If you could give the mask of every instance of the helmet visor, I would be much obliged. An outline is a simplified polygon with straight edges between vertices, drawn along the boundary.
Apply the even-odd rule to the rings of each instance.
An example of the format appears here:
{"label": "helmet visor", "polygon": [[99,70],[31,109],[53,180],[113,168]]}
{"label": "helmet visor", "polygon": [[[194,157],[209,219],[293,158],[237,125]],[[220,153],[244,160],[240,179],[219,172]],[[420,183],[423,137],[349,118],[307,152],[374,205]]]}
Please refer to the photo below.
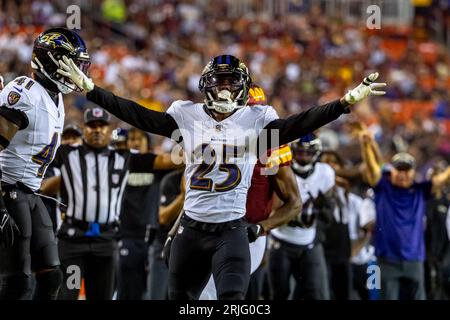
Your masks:
{"label": "helmet visor", "polygon": [[87,75],[88,70],[91,64],[90,60],[80,59],[73,60],[77,66],[83,73]]}
{"label": "helmet visor", "polygon": [[204,89],[210,89],[217,88],[219,91],[227,89],[227,90],[232,91],[241,90],[244,84],[245,84],[245,80],[241,73],[237,72],[210,72],[204,76]]}

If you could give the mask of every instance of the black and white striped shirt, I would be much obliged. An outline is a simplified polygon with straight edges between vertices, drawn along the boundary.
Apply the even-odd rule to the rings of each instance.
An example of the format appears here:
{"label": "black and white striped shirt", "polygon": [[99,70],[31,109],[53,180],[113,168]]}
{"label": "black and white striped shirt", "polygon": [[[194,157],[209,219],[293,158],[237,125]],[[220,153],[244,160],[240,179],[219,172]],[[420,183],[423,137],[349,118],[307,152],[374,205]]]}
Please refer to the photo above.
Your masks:
{"label": "black and white striped shirt", "polygon": [[58,150],[52,165],[60,168],[62,177],[61,188],[61,198],[63,203],[67,204],[67,208],[64,208],[66,217],[87,222],[93,222],[103,224],[108,224],[117,220],[120,213],[121,203],[125,185],[127,180],[130,153],[116,150],[109,148],[98,150],[91,148],[85,144],[81,145],[61,146]]}

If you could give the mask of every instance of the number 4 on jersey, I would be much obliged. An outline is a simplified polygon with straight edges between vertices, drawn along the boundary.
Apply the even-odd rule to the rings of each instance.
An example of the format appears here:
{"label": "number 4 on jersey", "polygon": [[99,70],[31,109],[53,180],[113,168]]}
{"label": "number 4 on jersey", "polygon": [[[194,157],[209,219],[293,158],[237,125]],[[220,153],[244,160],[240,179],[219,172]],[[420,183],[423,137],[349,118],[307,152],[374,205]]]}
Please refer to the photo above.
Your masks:
{"label": "number 4 on jersey", "polygon": [[50,164],[53,159],[56,150],[56,146],[58,141],[59,135],[58,133],[54,133],[51,140],[50,144],[46,146],[38,153],[32,157],[32,161],[42,166],[38,169],[37,176],[41,178],[44,174],[48,165]]}

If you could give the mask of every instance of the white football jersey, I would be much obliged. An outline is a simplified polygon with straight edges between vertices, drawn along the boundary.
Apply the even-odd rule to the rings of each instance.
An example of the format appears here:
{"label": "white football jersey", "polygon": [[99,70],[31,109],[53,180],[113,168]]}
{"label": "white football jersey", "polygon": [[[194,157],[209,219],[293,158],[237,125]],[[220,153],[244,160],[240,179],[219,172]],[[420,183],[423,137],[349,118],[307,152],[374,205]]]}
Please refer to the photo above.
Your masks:
{"label": "white football jersey", "polygon": [[28,118],[29,122],[28,126],[24,129],[17,132],[6,149],[0,152],[0,162],[2,173],[2,181],[11,184],[21,182],[31,189],[36,191],[40,188],[42,179],[48,166],[51,162],[60,144],[61,136],[64,124],[64,107],[62,94],[59,93],[57,106],[43,86],[31,78],[23,76],[17,78],[6,86],[0,94],[0,105],[3,107],[12,108],[23,111]]}
{"label": "white football jersey", "polygon": [[[363,227],[369,223],[375,221],[376,215],[375,204],[373,200],[369,197],[363,199],[351,193],[349,195],[349,202],[354,204],[352,206],[353,210],[349,210],[349,233],[351,241],[357,240],[359,236],[359,229]],[[351,263],[358,265],[362,265],[367,263],[375,257],[375,249],[372,244],[368,244],[362,248],[356,255],[351,258]]]}
{"label": "white football jersey", "polygon": [[276,112],[271,106],[247,106],[239,109],[225,120],[218,122],[205,111],[202,103],[195,104],[190,101],[175,101],[167,111],[176,121],[183,139],[183,147],[187,158],[185,171],[186,185],[186,193],[184,207],[186,214],[193,219],[204,222],[217,223],[238,219],[245,215],[247,194],[257,157],[255,148],[258,136],[267,124],[279,117]]}
{"label": "white football jersey", "polygon": [[[297,175],[296,178],[302,201],[305,203],[310,199],[310,195],[314,198],[318,197],[319,191],[326,194],[335,184],[335,171],[327,164],[319,162],[315,164],[314,172],[305,179]],[[277,238],[284,241],[298,245],[309,245],[314,241],[316,234],[316,222],[311,227],[307,228],[293,227],[286,225],[284,225],[271,231],[272,234]]]}

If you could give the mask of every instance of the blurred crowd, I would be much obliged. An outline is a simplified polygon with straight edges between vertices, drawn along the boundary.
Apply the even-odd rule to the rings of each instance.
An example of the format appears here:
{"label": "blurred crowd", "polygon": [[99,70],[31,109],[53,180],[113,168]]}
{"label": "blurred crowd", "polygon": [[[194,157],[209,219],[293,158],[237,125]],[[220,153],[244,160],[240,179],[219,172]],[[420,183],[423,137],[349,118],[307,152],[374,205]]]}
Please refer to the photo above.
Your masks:
{"label": "blurred crowd", "polygon": [[[373,99],[357,107],[354,115],[369,125],[383,148],[389,155],[395,150],[409,149],[423,166],[436,157],[449,158],[450,108],[448,90],[450,86],[450,56],[446,47],[432,39],[432,31],[427,27],[431,16],[417,14],[411,26],[383,26],[378,30],[368,30],[364,24],[347,24],[344,17],[330,17],[324,14],[320,5],[313,5],[311,1],[288,1],[284,14],[270,14],[258,7],[267,2],[248,1],[245,8],[241,2],[179,1],[106,0],[86,2],[81,6],[81,34],[87,41],[92,58],[90,73],[97,83],[154,109],[165,109],[176,99],[202,99],[197,88],[200,73],[209,58],[222,53],[228,53],[239,57],[247,63],[255,83],[263,87],[281,117],[301,111],[315,104],[338,97],[371,70],[380,72],[382,80],[389,84],[386,98]],[[8,1],[2,0],[0,16],[0,73],[10,80],[19,75],[28,73],[33,37],[47,24],[65,25],[67,1]],[[348,148],[350,160],[358,154],[354,149],[355,144],[346,133],[345,123],[333,124],[333,132],[324,130],[322,134],[332,149]],[[69,99],[68,120],[79,122],[86,102],[82,97]],[[443,0],[441,12],[449,12]]]}
{"label": "blurred crowd", "polygon": [[[429,1],[438,3],[429,9],[417,9],[410,25],[382,25],[381,29],[369,30],[363,21],[349,23],[343,15],[332,17],[324,13],[323,1],[215,1],[193,0],[180,1],[168,0],[79,1],[81,9],[80,33],[86,41],[93,62],[89,72],[95,83],[155,110],[166,110],[172,101],[182,99],[203,100],[197,86],[203,67],[211,57],[226,53],[240,57],[248,66],[254,82],[263,87],[270,102],[282,117],[340,97],[371,71],[379,71],[382,81],[388,83],[386,96],[367,100],[354,108],[352,116],[337,120],[319,131],[325,149],[338,150],[348,165],[362,162],[359,142],[354,134],[356,122],[371,131],[386,161],[399,151],[408,151],[416,158],[419,174],[424,178],[429,168],[443,160],[450,161],[450,53],[447,45],[436,38],[430,21],[437,10],[448,24],[450,1]],[[0,74],[4,76],[6,83],[18,76],[31,73],[29,63],[35,36],[48,26],[65,25],[67,17],[66,8],[76,1],[56,0],[16,1],[0,0]],[[92,105],[81,95],[66,96],[66,122],[82,124],[84,110]],[[262,3],[285,3],[282,14],[280,8],[267,11],[262,8]],[[161,138],[155,136],[152,140],[154,151],[166,151]],[[112,126],[129,128],[127,124],[115,120]]]}

